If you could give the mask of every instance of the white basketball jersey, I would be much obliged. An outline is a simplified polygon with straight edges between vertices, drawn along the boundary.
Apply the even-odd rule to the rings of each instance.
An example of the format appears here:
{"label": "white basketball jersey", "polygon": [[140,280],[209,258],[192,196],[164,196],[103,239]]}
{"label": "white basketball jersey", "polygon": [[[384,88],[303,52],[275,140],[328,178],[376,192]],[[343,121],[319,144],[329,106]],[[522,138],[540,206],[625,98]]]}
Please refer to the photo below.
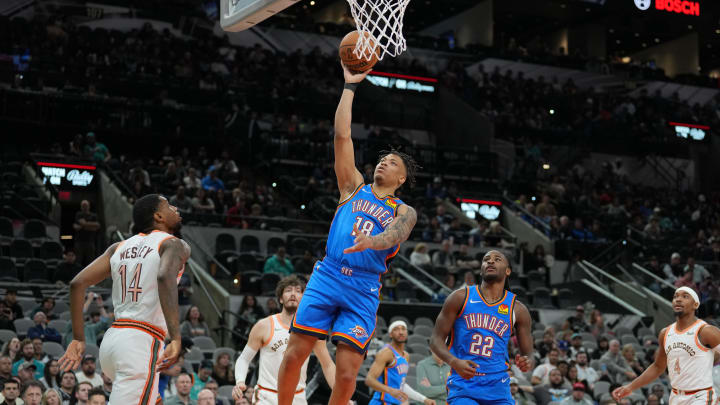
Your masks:
{"label": "white basketball jersey", "polygon": [[[113,282],[112,296],[115,320],[128,319],[148,323],[159,328],[167,335],[167,328],[163,312],[160,304],[157,279],[160,268],[160,256],[158,252],[161,244],[165,241],[175,237],[167,233],[156,230],[149,234],[139,234],[131,237],[119,245],[110,260],[112,278]],[[178,276],[178,281],[182,272]]]}
{"label": "white basketball jersey", "polygon": [[672,387],[678,390],[689,391],[703,389],[713,386],[712,373],[714,356],[712,351],[700,343],[698,335],[700,330],[707,323],[698,319],[693,325],[682,331],[678,331],[676,322],[669,326],[666,330],[664,341],[669,379]]}
{"label": "white basketball jersey", "polygon": [[[271,336],[267,343],[260,349],[259,374],[257,384],[262,387],[277,390],[277,378],[283,357],[286,350],[290,334],[288,327],[281,322],[278,313],[269,317],[270,321]],[[307,358],[301,369],[300,379],[296,391],[304,390],[306,385],[306,375],[308,364]]]}

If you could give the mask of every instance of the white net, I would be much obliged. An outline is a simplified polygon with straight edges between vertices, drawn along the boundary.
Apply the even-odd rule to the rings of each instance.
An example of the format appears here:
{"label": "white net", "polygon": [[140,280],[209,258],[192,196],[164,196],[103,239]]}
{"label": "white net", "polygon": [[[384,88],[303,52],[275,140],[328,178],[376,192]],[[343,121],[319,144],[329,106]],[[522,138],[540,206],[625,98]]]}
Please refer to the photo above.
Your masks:
{"label": "white net", "polygon": [[406,50],[406,41],[402,34],[404,11],[411,0],[347,0],[351,7],[351,13],[356,23],[359,35],[354,53],[359,58],[370,60],[374,52],[380,61],[386,54],[395,57]]}

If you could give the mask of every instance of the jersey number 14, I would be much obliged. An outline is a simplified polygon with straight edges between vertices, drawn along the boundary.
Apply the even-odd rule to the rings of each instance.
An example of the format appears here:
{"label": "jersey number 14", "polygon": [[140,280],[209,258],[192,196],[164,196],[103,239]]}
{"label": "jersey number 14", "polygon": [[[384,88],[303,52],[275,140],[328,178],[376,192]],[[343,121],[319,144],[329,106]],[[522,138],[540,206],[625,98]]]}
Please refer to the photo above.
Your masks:
{"label": "jersey number 14", "polygon": [[142,287],[140,286],[140,282],[142,267],[142,263],[135,264],[136,265],[128,286],[127,281],[127,266],[125,265],[120,266],[119,271],[121,278],[122,294],[122,298],[121,302],[124,303],[126,299],[127,294],[130,293],[130,300],[133,302],[137,302],[142,291]]}

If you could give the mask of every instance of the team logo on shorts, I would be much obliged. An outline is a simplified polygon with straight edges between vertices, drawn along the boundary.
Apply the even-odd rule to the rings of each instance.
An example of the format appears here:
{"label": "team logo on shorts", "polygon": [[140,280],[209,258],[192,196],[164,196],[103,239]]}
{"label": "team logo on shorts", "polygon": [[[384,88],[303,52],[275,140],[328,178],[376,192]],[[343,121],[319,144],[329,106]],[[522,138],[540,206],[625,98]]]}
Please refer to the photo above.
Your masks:
{"label": "team logo on shorts", "polygon": [[355,337],[360,339],[369,337],[366,331],[362,326],[356,325],[350,331],[351,334],[355,335]]}
{"label": "team logo on shorts", "polygon": [[507,306],[508,305],[502,304],[498,307],[498,310],[499,314],[508,315],[509,313],[509,307]]}

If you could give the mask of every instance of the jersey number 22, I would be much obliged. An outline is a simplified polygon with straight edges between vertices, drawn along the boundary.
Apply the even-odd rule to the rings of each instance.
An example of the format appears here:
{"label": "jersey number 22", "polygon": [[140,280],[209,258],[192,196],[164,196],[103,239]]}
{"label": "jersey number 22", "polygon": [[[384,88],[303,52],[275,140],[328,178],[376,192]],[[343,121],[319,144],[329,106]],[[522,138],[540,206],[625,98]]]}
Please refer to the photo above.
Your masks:
{"label": "jersey number 22", "polygon": [[472,354],[481,356],[486,357],[492,357],[492,349],[494,345],[494,338],[491,336],[485,336],[481,334],[474,334],[472,338],[474,342],[471,344],[469,352]]}

